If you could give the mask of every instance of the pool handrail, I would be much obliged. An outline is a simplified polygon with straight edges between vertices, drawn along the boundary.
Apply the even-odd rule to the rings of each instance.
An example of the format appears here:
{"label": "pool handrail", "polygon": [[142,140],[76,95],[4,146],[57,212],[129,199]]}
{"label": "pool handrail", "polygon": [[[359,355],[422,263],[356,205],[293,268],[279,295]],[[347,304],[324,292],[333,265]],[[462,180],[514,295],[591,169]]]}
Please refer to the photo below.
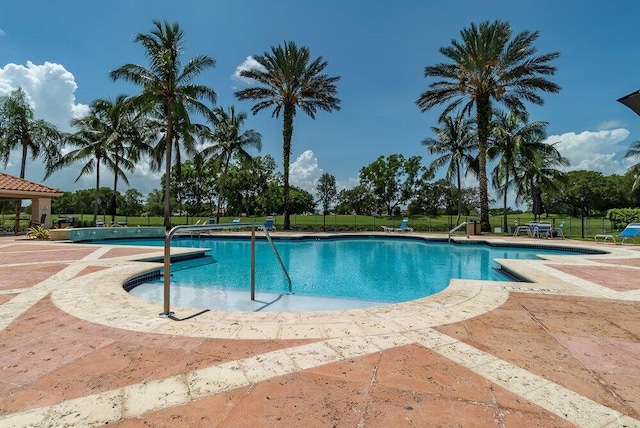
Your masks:
{"label": "pool handrail", "polygon": [[227,223],[225,224],[179,225],[172,228],[167,234],[164,245],[164,301],[163,312],[159,314],[162,317],[173,317],[174,312],[170,311],[170,243],[172,238],[178,231],[185,230],[196,230],[200,231],[207,230],[217,230],[230,229],[251,228],[251,299],[255,301],[255,233],[256,229],[263,230],[270,245],[284,273],[289,285],[289,292],[292,293],[292,284],[288,273],[270,236],[263,224],[259,223]]}
{"label": "pool handrail", "polygon": [[448,242],[451,243],[451,234],[455,232],[461,228],[467,225],[467,223],[466,221],[461,223],[452,229],[448,232]]}

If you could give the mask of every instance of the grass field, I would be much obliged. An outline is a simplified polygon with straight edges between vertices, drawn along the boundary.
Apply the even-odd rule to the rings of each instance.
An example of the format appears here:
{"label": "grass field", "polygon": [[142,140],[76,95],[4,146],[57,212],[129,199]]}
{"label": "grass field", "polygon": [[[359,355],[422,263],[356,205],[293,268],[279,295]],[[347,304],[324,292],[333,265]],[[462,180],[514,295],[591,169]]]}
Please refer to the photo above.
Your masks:
{"label": "grass field", "polygon": [[[380,231],[382,226],[398,227],[403,216],[328,215],[291,215],[291,229],[306,231]],[[601,217],[580,218],[553,215],[542,219],[550,221],[557,225],[564,223],[563,229],[565,236],[576,238],[590,238],[599,233],[611,232],[612,228],[608,219]],[[410,216],[408,225],[418,231],[445,233],[455,226],[455,216]],[[492,233],[501,234],[511,233],[516,220],[521,226],[528,223],[534,218],[530,213],[509,215],[509,230],[505,231],[502,225],[502,217],[491,217]],[[116,216],[115,223],[125,223],[129,226],[163,226],[163,217],[134,217]],[[58,227],[57,221],[59,217],[76,217],[79,227],[93,226],[93,214],[74,214],[58,215],[54,214],[52,218],[53,228]],[[182,225],[209,222],[209,217],[173,216],[172,225]],[[241,222],[254,223],[264,223],[266,216],[253,216],[249,217],[239,217]],[[6,215],[1,220],[4,229],[13,228],[13,216]],[[275,222],[277,229],[282,230],[284,220],[283,216],[275,216]],[[97,219],[108,225],[112,222],[110,216],[100,215]],[[230,223],[236,217],[220,217],[220,223]],[[23,229],[27,228],[29,223],[28,219],[23,219],[21,223]],[[463,221],[478,221],[477,217],[463,217]],[[501,232],[496,232],[495,228],[502,228]],[[67,224],[60,224],[61,228]]]}

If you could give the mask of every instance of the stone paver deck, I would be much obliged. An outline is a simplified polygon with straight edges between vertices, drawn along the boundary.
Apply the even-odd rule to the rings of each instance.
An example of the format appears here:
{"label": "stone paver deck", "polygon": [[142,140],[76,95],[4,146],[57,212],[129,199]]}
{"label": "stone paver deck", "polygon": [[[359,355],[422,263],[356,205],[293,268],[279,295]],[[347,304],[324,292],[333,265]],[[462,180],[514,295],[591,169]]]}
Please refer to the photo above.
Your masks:
{"label": "stone paver deck", "polygon": [[[267,313],[211,311],[181,322],[159,317],[161,305],[136,298],[122,290],[124,280],[150,269],[150,264],[137,261],[160,253],[158,249],[40,242],[5,236],[0,242],[0,427],[114,426],[231,427],[327,426],[335,427],[468,426],[524,427],[529,426],[640,427],[640,252],[637,247],[565,241],[552,243],[609,250],[609,255],[545,256],[545,260],[502,260],[504,267],[534,281],[523,283],[455,280],[442,293],[416,301],[366,309],[302,313]],[[199,312],[192,308],[171,308],[183,316]],[[489,238],[504,241],[533,243],[531,239]]]}

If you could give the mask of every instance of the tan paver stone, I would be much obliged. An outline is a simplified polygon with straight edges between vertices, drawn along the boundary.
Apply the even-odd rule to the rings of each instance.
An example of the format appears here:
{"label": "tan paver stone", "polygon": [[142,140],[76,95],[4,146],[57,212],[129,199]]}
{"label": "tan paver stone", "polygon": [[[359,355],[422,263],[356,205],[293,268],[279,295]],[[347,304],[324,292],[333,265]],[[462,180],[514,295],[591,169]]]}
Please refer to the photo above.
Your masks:
{"label": "tan paver stone", "polygon": [[163,250],[162,248],[151,248],[127,247],[119,246],[121,247],[111,248],[103,255],[100,258],[104,259],[129,256],[146,255],[150,253],[157,253],[162,254]]}
{"label": "tan paver stone", "polygon": [[195,401],[185,406],[177,406],[154,412],[136,418],[108,425],[121,428],[158,427],[186,428],[203,427],[210,427],[225,426],[221,424],[227,417],[230,412],[232,412],[239,401],[247,392],[247,387],[239,388]]}
{"label": "tan paver stone", "polygon": [[189,389],[183,374],[158,380],[147,381],[125,389],[124,393],[123,414],[123,418],[132,417],[137,417],[142,414],[166,408],[185,404],[191,401],[189,394]]}
{"label": "tan paver stone", "polygon": [[337,361],[342,359],[342,356],[324,342],[319,342],[296,347],[290,350],[284,350],[298,368],[307,369],[331,362]]}
{"label": "tan paver stone", "polygon": [[549,384],[533,391],[525,395],[525,397],[539,403],[545,408],[550,410],[572,421],[577,425],[586,427],[591,426],[603,426],[616,420],[623,415],[611,409],[586,398],[556,384]]}
{"label": "tan paver stone", "polygon": [[191,395],[195,399],[206,397],[210,395],[228,391],[245,386],[251,385],[251,382],[238,362],[235,361],[190,372],[186,374],[187,381]]}

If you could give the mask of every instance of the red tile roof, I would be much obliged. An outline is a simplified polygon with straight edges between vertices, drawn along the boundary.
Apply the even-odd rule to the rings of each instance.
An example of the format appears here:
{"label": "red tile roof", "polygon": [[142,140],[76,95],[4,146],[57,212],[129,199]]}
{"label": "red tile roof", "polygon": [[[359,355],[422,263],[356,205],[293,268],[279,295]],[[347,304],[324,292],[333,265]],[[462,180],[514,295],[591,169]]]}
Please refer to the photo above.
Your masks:
{"label": "red tile roof", "polygon": [[50,187],[4,173],[0,172],[0,193],[26,193],[51,194],[51,196],[58,196],[55,194],[62,194],[63,192],[59,189]]}

